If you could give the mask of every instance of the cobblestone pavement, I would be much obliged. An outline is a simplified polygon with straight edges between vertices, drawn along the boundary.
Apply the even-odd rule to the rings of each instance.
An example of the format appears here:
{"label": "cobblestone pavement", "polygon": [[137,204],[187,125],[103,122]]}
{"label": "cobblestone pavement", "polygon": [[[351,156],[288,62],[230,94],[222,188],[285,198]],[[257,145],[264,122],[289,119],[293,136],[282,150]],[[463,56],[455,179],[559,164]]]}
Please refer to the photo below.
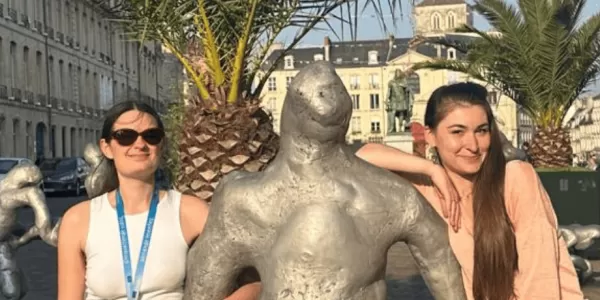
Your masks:
{"label": "cobblestone pavement", "polygon": [[[17,257],[20,266],[28,278],[29,292],[24,300],[56,300],[56,249],[37,240],[19,249]],[[388,286],[388,299],[417,300],[433,300],[407,248],[402,242],[391,248],[388,254],[387,278]],[[66,209],[81,200],[77,198],[48,198],[49,208],[53,217],[60,217]],[[600,300],[600,282],[596,284],[590,284],[585,287],[586,296],[591,300]],[[19,214],[19,221],[28,225],[32,223],[32,211],[25,210]],[[600,270],[600,262],[595,267]]]}

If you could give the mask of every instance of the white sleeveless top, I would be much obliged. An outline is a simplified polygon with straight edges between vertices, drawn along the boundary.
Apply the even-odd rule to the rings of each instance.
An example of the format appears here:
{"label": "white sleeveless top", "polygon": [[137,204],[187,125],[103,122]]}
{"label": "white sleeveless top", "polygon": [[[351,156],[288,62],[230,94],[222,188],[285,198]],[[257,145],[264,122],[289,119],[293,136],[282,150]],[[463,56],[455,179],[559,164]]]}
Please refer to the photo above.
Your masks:
{"label": "white sleeveless top", "polygon": [[[183,296],[183,287],[186,269],[186,257],[188,250],[188,246],[183,236],[180,223],[180,207],[181,193],[170,189],[159,202],[140,291],[139,300],[180,300]],[[85,248],[86,262],[86,272],[85,276],[86,290],[85,300],[127,300],[125,289],[124,271],[116,209],[109,204],[107,193],[91,200],[89,229]],[[126,216],[129,239],[132,271],[135,274],[148,212]]]}

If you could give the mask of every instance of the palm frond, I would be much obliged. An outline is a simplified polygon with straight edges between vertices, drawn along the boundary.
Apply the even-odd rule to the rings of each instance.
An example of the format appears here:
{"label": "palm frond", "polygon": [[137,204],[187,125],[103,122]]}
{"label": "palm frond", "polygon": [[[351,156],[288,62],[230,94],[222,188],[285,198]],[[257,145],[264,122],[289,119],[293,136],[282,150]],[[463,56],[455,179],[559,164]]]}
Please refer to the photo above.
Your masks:
{"label": "palm frond", "polygon": [[462,63],[438,61],[420,64],[418,68],[445,69],[463,72],[475,78],[489,83],[511,98],[532,117],[537,126],[544,128],[559,128],[567,110],[591,82],[597,78],[600,73],[600,14],[596,14],[584,22],[580,22],[581,14],[586,0],[518,0],[515,6],[501,0],[476,0],[472,7],[475,12],[483,16],[493,27],[497,33],[482,32],[468,26],[460,27],[457,32],[473,33],[478,37],[466,43],[460,43],[447,39],[424,39],[420,41],[454,48],[463,53]]}

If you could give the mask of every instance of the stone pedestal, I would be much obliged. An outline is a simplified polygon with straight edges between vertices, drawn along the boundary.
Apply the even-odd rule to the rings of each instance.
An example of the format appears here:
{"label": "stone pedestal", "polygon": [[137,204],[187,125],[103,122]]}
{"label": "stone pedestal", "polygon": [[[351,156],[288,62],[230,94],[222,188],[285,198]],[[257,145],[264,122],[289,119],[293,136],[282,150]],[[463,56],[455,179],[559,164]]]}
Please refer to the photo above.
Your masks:
{"label": "stone pedestal", "polygon": [[411,132],[402,132],[398,133],[393,133],[389,134],[383,138],[384,144],[398,149],[410,154],[413,154],[413,138]]}

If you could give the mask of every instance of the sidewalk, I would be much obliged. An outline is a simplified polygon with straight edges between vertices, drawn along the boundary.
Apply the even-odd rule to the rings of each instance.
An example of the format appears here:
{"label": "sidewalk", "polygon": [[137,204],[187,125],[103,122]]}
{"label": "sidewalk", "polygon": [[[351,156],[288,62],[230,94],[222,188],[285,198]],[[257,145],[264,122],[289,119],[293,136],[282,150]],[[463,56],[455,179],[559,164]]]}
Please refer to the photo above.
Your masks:
{"label": "sidewalk", "polygon": [[[398,243],[392,247],[388,253],[387,275],[386,275],[388,287],[388,300],[434,300],[421,277],[418,269],[407,247],[404,243]],[[598,282],[585,285],[584,290],[585,296],[590,300],[600,300],[600,279]],[[600,271],[600,260],[594,263],[594,268]]]}

